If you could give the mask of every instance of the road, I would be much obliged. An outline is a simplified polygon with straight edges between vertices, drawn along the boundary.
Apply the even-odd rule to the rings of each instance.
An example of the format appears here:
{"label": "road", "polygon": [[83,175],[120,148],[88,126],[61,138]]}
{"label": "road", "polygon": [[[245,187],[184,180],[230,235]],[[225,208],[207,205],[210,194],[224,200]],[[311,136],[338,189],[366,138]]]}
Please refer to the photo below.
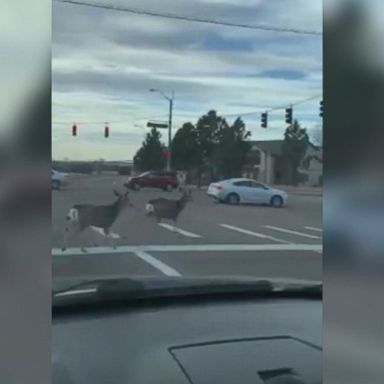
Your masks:
{"label": "road", "polygon": [[[71,176],[69,186],[53,193],[52,226],[53,247],[52,252],[54,277],[103,277],[114,275],[216,276],[233,276],[282,277],[305,279],[322,279],[322,216],[322,200],[320,196],[290,194],[287,206],[281,209],[277,208],[254,206],[231,206],[217,203],[208,197],[204,191],[194,190],[192,199],[181,214],[175,227],[170,223],[158,224],[151,218],[145,216],[145,203],[152,198],[162,196],[176,199],[180,193],[151,190],[131,191],[129,197],[135,207],[128,207],[114,224],[112,231],[121,237],[116,240],[116,249],[112,248],[106,239],[90,229],[70,241],[69,246],[65,251],[61,250],[66,223],[65,217],[72,205],[78,203],[107,204],[115,199],[113,189],[124,192],[123,177],[108,175],[94,176]],[[86,254],[79,248],[86,247]]]}

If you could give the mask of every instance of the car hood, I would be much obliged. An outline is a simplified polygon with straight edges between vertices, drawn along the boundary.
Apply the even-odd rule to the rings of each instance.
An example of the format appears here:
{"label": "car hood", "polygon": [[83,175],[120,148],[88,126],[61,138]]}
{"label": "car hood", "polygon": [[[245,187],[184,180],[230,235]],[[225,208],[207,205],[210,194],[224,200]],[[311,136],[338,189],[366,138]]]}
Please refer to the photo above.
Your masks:
{"label": "car hood", "polygon": [[193,277],[188,278],[172,277],[114,277],[92,279],[91,277],[70,279],[56,279],[53,284],[53,303],[58,305],[76,302],[86,302],[94,300],[129,300],[153,298],[176,297],[199,295],[215,295],[235,293],[248,293],[266,295],[282,292],[293,293],[309,293],[322,294],[322,282],[316,281],[276,278],[232,277]]}

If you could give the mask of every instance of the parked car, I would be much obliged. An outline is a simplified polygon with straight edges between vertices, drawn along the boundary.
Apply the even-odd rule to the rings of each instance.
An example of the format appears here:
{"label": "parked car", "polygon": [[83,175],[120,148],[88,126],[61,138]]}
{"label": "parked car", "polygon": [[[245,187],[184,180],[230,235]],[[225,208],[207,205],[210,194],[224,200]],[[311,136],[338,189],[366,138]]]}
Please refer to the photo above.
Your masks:
{"label": "parked car", "polygon": [[236,178],[210,184],[207,193],[210,196],[221,202],[225,202],[231,204],[249,203],[266,205],[270,205],[276,207],[281,207],[287,202],[287,193],[281,190],[273,188],[251,179],[241,178]]}
{"label": "parked car", "polygon": [[52,189],[58,190],[62,188],[60,187],[67,185],[68,181],[67,180],[67,175],[63,173],[57,171],[53,169],[51,171],[51,185]]}
{"label": "parked car", "polygon": [[157,188],[165,190],[170,191],[177,188],[179,183],[178,184],[177,172],[167,172],[149,171],[140,175],[131,177],[128,180],[124,185],[128,188],[135,190],[140,190],[138,189],[148,187],[153,188]]}

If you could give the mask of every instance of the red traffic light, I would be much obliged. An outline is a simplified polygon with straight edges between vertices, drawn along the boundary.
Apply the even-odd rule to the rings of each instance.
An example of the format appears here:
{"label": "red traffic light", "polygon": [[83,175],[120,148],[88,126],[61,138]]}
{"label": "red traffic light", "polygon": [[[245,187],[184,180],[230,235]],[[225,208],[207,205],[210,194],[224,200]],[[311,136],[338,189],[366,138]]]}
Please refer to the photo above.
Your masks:
{"label": "red traffic light", "polygon": [[105,126],[104,133],[104,137],[107,138],[109,137],[109,127],[107,126]]}
{"label": "red traffic light", "polygon": [[73,124],[72,129],[72,136],[77,136],[77,128],[76,124]]}
{"label": "red traffic light", "polygon": [[169,152],[168,148],[164,148],[162,153],[163,155],[163,157],[168,158],[169,156]]}

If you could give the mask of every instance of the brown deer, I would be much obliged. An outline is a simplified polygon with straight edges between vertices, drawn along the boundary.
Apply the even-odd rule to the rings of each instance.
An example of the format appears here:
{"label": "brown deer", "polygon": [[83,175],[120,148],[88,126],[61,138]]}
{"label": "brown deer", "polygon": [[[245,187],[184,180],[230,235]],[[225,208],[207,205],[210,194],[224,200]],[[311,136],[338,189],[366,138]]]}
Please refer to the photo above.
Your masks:
{"label": "brown deer", "polygon": [[163,219],[169,219],[176,223],[179,215],[183,210],[188,202],[192,200],[191,190],[184,189],[182,196],[178,199],[174,200],[165,198],[160,198],[149,200],[146,206],[146,212],[148,216],[154,216],[158,224]]}
{"label": "brown deer", "polygon": [[[128,191],[124,194],[114,191],[117,198],[115,201],[108,205],[77,204],[72,207],[67,214],[66,219],[69,222],[70,226],[66,228],[66,232],[64,242],[64,246],[62,250],[66,249],[67,242],[70,236],[70,231],[72,236],[78,234],[82,233],[85,229],[90,228],[110,239],[112,245],[115,249],[114,240],[118,235],[112,233],[110,230],[119,215],[126,206],[133,206],[128,197]],[[81,251],[85,252],[84,246]]]}

